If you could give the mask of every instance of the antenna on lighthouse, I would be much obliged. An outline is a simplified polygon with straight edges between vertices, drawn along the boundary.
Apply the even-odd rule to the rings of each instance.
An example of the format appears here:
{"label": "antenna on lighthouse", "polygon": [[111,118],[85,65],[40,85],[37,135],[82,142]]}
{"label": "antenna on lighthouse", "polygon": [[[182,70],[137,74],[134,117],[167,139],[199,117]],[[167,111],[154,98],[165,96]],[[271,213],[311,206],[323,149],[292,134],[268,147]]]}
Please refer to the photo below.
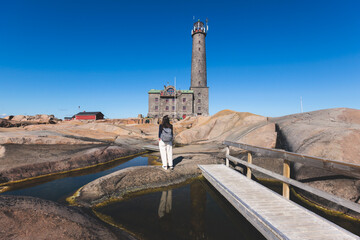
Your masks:
{"label": "antenna on lighthouse", "polygon": [[208,27],[208,18],[206,18],[206,31],[207,33],[209,28]]}

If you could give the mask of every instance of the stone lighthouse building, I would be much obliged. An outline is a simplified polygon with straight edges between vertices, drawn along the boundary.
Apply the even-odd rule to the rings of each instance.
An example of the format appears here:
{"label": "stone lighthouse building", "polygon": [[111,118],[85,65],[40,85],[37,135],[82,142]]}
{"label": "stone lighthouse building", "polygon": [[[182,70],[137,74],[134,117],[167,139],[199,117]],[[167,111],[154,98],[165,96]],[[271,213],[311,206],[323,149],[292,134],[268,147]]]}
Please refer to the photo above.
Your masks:
{"label": "stone lighthouse building", "polygon": [[194,91],[194,111],[195,115],[202,115],[209,116],[209,89],[207,86],[206,56],[205,39],[207,32],[207,26],[205,27],[203,22],[199,20],[194,23],[193,29],[191,32],[193,40],[192,43],[192,54],[191,77],[191,85],[190,89]]}
{"label": "stone lighthouse building", "polygon": [[172,118],[184,118],[188,116],[196,116],[200,115],[209,116],[209,89],[207,85],[206,56],[205,39],[207,32],[207,23],[205,27],[204,23],[199,20],[194,23],[191,33],[193,39],[192,44],[192,54],[191,77],[191,83],[190,90],[178,90],[173,86],[164,86],[163,90],[152,89],[148,92],[149,96],[149,102],[148,117],[160,118],[166,115]]}

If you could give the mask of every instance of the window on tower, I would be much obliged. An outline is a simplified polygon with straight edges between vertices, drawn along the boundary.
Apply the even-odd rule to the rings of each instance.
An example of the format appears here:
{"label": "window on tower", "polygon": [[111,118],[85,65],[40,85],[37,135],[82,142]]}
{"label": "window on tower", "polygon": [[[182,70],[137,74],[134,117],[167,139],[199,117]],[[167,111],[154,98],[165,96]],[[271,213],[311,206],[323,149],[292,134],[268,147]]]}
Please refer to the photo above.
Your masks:
{"label": "window on tower", "polygon": [[202,41],[199,41],[199,45],[201,42]]}
{"label": "window on tower", "polygon": [[201,50],[199,47],[199,52]]}
{"label": "window on tower", "polygon": [[200,91],[198,94],[198,97],[202,96],[201,95]]}
{"label": "window on tower", "polygon": [[155,110],[158,110],[158,106],[155,106]]}
{"label": "window on tower", "polygon": [[198,99],[198,103],[201,103],[201,99]]}
{"label": "window on tower", "polygon": [[183,111],[186,111],[186,106],[183,106]]}
{"label": "window on tower", "polygon": [[165,109],[167,112],[169,110],[169,106],[166,106]]}
{"label": "window on tower", "polygon": [[184,101],[182,102],[186,102],[186,98],[181,99]]}
{"label": "window on tower", "polygon": [[175,110],[175,106],[172,106],[172,110],[174,111]]}
{"label": "window on tower", "polygon": [[198,111],[201,111],[201,107],[198,107]]}
{"label": "window on tower", "polygon": [[169,101],[169,99],[166,99],[166,103],[170,102]]}

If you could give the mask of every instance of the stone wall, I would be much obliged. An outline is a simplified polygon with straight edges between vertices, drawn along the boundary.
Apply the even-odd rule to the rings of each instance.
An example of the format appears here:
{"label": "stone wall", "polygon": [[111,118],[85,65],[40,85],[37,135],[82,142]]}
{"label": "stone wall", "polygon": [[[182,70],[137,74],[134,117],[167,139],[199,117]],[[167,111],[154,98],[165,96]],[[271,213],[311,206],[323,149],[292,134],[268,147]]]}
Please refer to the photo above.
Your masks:
{"label": "stone wall", "polygon": [[206,60],[205,38],[205,33],[196,33],[193,35],[192,54],[191,76],[191,88],[194,87],[207,87],[207,81]]}
{"label": "stone wall", "polygon": [[[178,95],[175,102],[175,98],[169,97],[162,97],[158,94],[149,93],[149,107],[148,116],[155,118],[160,118],[168,114],[172,118],[174,117],[176,112],[176,118],[180,118],[184,115],[189,116],[193,116],[193,93],[183,93]],[[159,106],[156,111],[155,106]],[[166,106],[168,106],[168,110],[166,110]],[[157,97],[158,101],[155,101]],[[173,107],[177,107],[174,110]],[[176,101],[176,106],[174,105]],[[183,108],[185,105],[185,109]]]}
{"label": "stone wall", "polygon": [[[155,111],[155,106],[161,106],[160,105],[160,93],[149,93],[149,98],[148,105],[149,107],[148,112],[148,116],[151,117],[156,117],[160,116],[160,108],[158,107],[157,111],[156,109]],[[158,98],[158,102],[155,101],[155,98]]]}
{"label": "stone wall", "polygon": [[209,114],[209,88],[207,87],[195,87],[190,89],[194,91],[194,107],[193,105],[194,111],[194,115],[199,115],[208,116]]}

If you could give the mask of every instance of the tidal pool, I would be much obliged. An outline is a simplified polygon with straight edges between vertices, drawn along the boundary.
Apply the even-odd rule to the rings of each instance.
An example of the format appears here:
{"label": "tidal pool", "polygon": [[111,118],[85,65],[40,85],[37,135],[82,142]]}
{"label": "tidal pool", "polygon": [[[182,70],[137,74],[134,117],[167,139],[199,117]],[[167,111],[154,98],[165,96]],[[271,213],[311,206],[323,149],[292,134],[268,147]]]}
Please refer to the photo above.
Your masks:
{"label": "tidal pool", "polygon": [[[95,214],[102,220],[113,226],[124,229],[143,239],[264,239],[262,235],[225,199],[204,179],[196,179],[189,184],[165,189],[159,191],[141,195],[134,195],[120,202],[115,202],[94,210]],[[56,175],[12,185],[9,190],[1,195],[16,195],[31,196],[67,204],[65,199],[86,184],[98,178],[124,168],[135,166],[158,165],[153,157],[140,156],[133,158],[125,158],[88,169],[69,173]],[[316,212],[320,215],[354,233],[360,236],[360,225],[358,221],[348,221],[338,217],[328,215],[309,206],[302,204],[297,198],[292,199],[298,203]],[[277,192],[281,192],[281,185],[276,186],[265,184]]]}
{"label": "tidal pool", "polygon": [[10,185],[10,190],[1,194],[6,195],[14,195],[31,196],[64,203],[66,198],[72,194],[81,187],[94,180],[111,173],[128,167],[137,166],[155,165],[157,164],[152,157],[138,156],[139,157],[126,158],[111,162],[110,163],[79,171],[56,175],[42,178],[12,185]]}
{"label": "tidal pool", "polygon": [[164,189],[160,191],[133,197],[123,201],[110,204],[95,210],[96,215],[104,221],[114,226],[128,230],[136,236],[145,239],[255,239],[265,239],[256,229],[221,196],[205,180],[197,179],[191,183],[181,187]]}

